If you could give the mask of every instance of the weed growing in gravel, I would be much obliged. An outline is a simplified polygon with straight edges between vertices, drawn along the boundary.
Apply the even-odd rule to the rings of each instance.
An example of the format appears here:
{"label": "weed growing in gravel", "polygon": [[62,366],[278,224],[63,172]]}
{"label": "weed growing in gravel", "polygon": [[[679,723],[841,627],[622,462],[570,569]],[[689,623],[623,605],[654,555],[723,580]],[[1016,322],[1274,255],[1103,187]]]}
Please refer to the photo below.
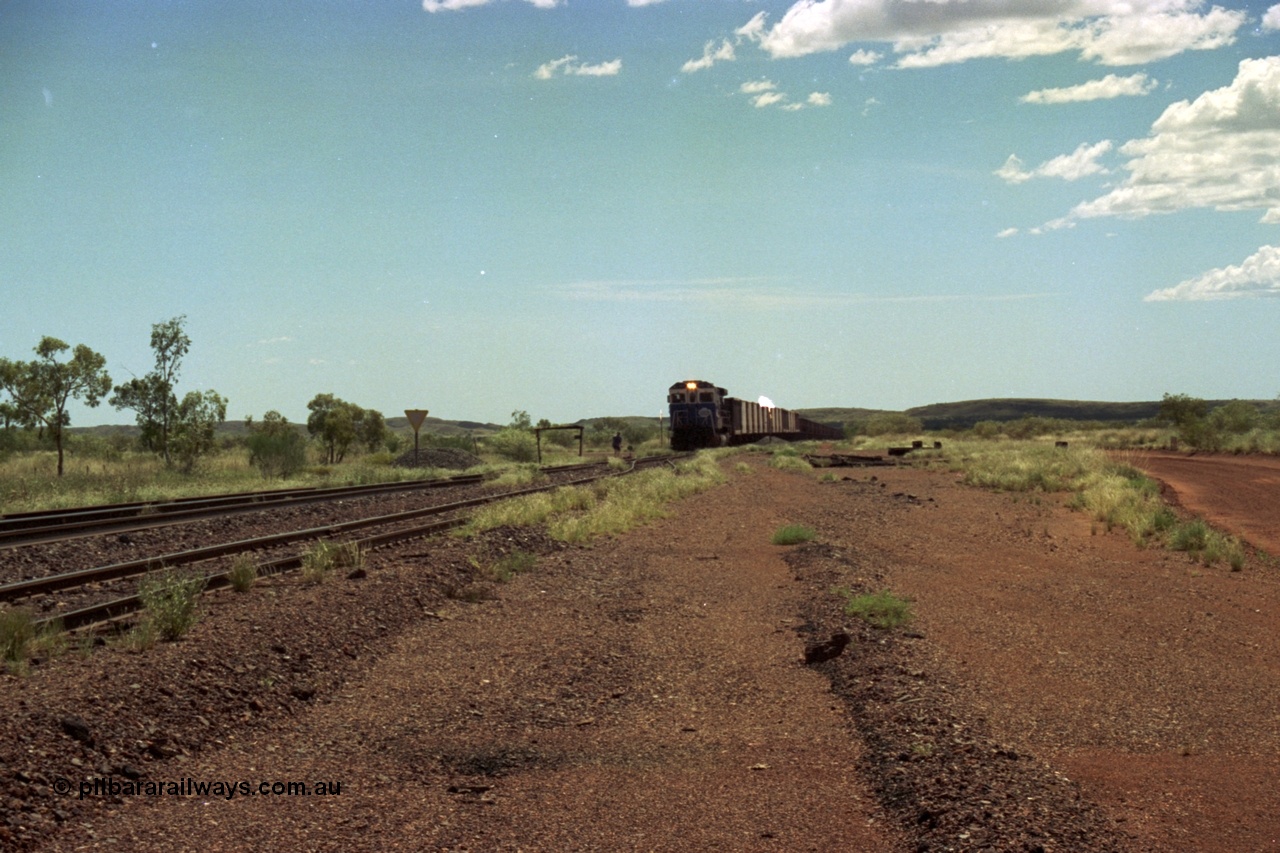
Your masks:
{"label": "weed growing in gravel", "polygon": [[118,636],[115,641],[120,647],[133,652],[140,652],[153,648],[158,641],[158,632],[153,622],[144,618],[136,623],[126,632]]}
{"label": "weed growing in gravel", "polygon": [[1187,552],[1200,558],[1204,565],[1210,565],[1225,558],[1234,572],[1243,569],[1245,558],[1244,548],[1236,538],[1224,535],[1215,530],[1201,519],[1195,519],[1174,528],[1169,537],[1169,546],[1173,549]]}
{"label": "weed growing in gravel", "polygon": [[11,670],[26,661],[30,644],[36,635],[35,620],[26,608],[11,608],[0,612],[0,657]]}
{"label": "weed growing in gravel", "polygon": [[516,550],[491,563],[485,563],[476,557],[469,557],[469,562],[479,573],[498,583],[506,583],[518,574],[532,570],[536,566],[537,557],[532,553]]}
{"label": "weed growing in gravel", "polygon": [[792,524],[781,527],[772,535],[771,543],[777,545],[792,545],[812,540],[816,534],[813,528],[797,524]]}
{"label": "weed growing in gravel", "polygon": [[309,584],[318,584],[324,582],[333,570],[333,546],[328,541],[319,541],[303,554],[301,564],[301,576],[304,583]]}
{"label": "weed growing in gravel", "polygon": [[236,556],[228,573],[228,578],[233,589],[237,592],[248,592],[256,582],[258,575],[257,565],[249,554],[241,554]]}
{"label": "weed growing in gravel", "polygon": [[769,462],[770,466],[779,470],[805,472],[812,471],[813,467],[809,462],[799,456],[788,453],[774,453]]}
{"label": "weed growing in gravel", "polygon": [[859,617],[872,626],[883,629],[892,629],[909,623],[912,618],[911,608],[908,600],[900,598],[885,590],[872,594],[856,594],[845,588],[835,590],[847,599],[844,611],[847,615]]}
{"label": "weed growing in gravel", "polygon": [[205,586],[205,578],[197,574],[182,573],[172,570],[163,570],[147,574],[139,586],[139,595],[144,611],[144,622],[149,624],[161,639],[172,641],[181,638],[200,618],[199,597]]}
{"label": "weed growing in gravel", "polygon": [[325,540],[319,540],[303,555],[301,570],[303,581],[308,584],[316,584],[324,582],[334,571],[345,570],[353,571],[362,568],[364,564],[364,555],[356,542],[335,543]]}
{"label": "weed growing in gravel", "polygon": [[748,474],[752,473],[754,469],[748,464],[744,462],[740,462],[735,464],[735,471],[741,474]]}

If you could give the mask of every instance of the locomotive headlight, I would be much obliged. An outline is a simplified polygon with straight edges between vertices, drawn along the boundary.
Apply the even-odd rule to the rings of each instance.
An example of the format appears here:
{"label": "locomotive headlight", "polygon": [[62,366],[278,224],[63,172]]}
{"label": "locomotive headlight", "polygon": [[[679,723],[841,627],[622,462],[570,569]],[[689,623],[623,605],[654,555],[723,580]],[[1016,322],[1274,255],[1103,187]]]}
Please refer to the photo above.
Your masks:
{"label": "locomotive headlight", "polygon": [[688,390],[696,390],[697,386],[696,381],[689,381],[685,383]]}

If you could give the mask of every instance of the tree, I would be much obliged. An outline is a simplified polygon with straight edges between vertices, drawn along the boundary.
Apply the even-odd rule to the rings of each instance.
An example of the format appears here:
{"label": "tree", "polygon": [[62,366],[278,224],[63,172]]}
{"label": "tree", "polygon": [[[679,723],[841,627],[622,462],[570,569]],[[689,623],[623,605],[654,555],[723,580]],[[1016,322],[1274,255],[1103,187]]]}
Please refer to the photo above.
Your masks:
{"label": "tree", "polygon": [[527,411],[523,410],[514,410],[511,415],[511,421],[508,428],[528,431],[532,430],[533,426],[531,417]]}
{"label": "tree", "polygon": [[1181,428],[1191,426],[1204,417],[1207,411],[1207,404],[1205,400],[1182,394],[1171,395],[1167,393],[1162,396],[1158,416],[1163,419]]}
{"label": "tree", "polygon": [[155,356],[155,369],[141,378],[135,378],[117,388],[109,403],[119,409],[131,409],[136,412],[137,422],[142,431],[142,442],[148,449],[161,454],[167,464],[171,463],[170,450],[170,438],[179,404],[175,392],[175,385],[182,361],[189,350],[191,341],[184,331],[185,314],[162,323],[153,324],[150,343]]}
{"label": "tree", "polygon": [[225,418],[227,401],[214,391],[198,392],[188,392],[172,412],[172,432],[169,437],[173,452],[184,472],[192,472],[199,457],[211,451],[215,444],[215,429]]}
{"label": "tree", "polygon": [[82,344],[76,345],[69,361],[58,361],[58,355],[72,348],[67,343],[46,335],[34,349],[38,357],[30,363],[0,359],[0,385],[10,397],[10,410],[20,424],[28,427],[47,426],[54,438],[58,456],[57,474],[60,478],[64,473],[63,430],[71,422],[65,409],[71,399],[80,399],[93,408],[111,390],[111,380],[105,369],[105,358]]}
{"label": "tree", "polygon": [[325,448],[328,463],[333,464],[342,461],[352,444],[360,441],[371,450],[375,450],[385,441],[387,429],[383,415],[374,409],[367,410],[329,394],[317,394],[307,406],[311,413],[307,421],[308,433],[321,441]]}

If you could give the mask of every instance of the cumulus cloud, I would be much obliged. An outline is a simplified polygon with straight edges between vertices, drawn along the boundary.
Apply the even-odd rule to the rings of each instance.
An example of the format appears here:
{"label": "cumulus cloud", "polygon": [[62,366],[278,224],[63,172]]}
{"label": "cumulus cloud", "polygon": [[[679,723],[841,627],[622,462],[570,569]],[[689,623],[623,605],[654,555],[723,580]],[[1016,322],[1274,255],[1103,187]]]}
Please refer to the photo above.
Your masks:
{"label": "cumulus cloud", "polygon": [[1055,226],[1083,219],[1108,216],[1138,217],[1193,208],[1210,208],[1223,211],[1263,210],[1262,222],[1280,224],[1280,56],[1240,61],[1236,77],[1230,85],[1203,93],[1194,100],[1174,103],[1155,121],[1148,137],[1127,142],[1118,151],[1129,158],[1124,167],[1130,175],[1102,197],[1079,204],[1063,219],[1050,224]]}
{"label": "cumulus cloud", "polygon": [[717,47],[715,40],[705,43],[702,58],[685,61],[681,70],[685,73],[690,73],[712,67],[716,62],[731,61],[736,60],[734,43],[724,38]]}
{"label": "cumulus cloud", "polygon": [[1216,6],[1202,12],[1203,0],[798,0],[771,29],[752,18],[761,47],[775,58],[794,57],[837,49],[854,42],[889,42],[900,56],[898,67],[928,67],[987,57],[1019,58],[1071,52],[1105,65],[1134,64],[1172,56],[1188,50],[1211,49],[1230,44],[1247,19],[1247,12],[1226,10]]}
{"label": "cumulus cloud", "polygon": [[1159,83],[1142,73],[1125,77],[1109,74],[1104,78],[1069,87],[1044,89],[1031,92],[1019,99],[1022,103],[1043,104],[1055,104],[1109,99],[1126,96],[1140,96],[1147,95],[1155,89]]}
{"label": "cumulus cloud", "polygon": [[689,73],[707,69],[719,62],[730,62],[736,60],[736,46],[745,41],[759,42],[766,25],[766,13],[760,11],[748,22],[733,32],[734,39],[721,39],[718,45],[714,39],[705,43],[702,57],[686,61],[682,67],[682,72]]}
{"label": "cumulus cloud", "polygon": [[849,56],[848,60],[850,64],[860,66],[866,66],[873,65],[880,61],[883,57],[881,53],[859,49]]}
{"label": "cumulus cloud", "polygon": [[1113,143],[1108,139],[1092,145],[1083,142],[1074,152],[1053,158],[1043,163],[1032,170],[1026,170],[1022,161],[1015,155],[1011,155],[1000,169],[993,173],[1010,184],[1019,184],[1035,178],[1044,177],[1059,178],[1069,181],[1074,181],[1093,174],[1104,174],[1108,171],[1098,161],[1101,156],[1112,149]]}
{"label": "cumulus cloud", "polygon": [[567,76],[614,76],[621,72],[622,59],[616,59],[609,62],[594,64],[579,63],[577,55],[567,55],[562,58],[545,63],[537,68],[533,75],[539,79],[547,80],[559,74]]}
{"label": "cumulus cloud", "polygon": [[739,92],[749,96],[752,103],[756,108],[776,107],[788,111],[796,111],[810,107],[828,107],[832,102],[830,94],[823,92],[812,92],[802,101],[794,101],[785,93],[778,91],[777,84],[770,80],[763,79],[744,83],[739,88]]}
{"label": "cumulus cloud", "polygon": [[1240,264],[1213,270],[1169,288],[1155,291],[1145,297],[1144,301],[1191,301],[1254,297],[1280,297],[1280,246],[1264,246]]}
{"label": "cumulus cloud", "polygon": [[1262,18],[1261,25],[1264,30],[1275,30],[1280,29],[1280,4],[1276,4],[1268,9]]}

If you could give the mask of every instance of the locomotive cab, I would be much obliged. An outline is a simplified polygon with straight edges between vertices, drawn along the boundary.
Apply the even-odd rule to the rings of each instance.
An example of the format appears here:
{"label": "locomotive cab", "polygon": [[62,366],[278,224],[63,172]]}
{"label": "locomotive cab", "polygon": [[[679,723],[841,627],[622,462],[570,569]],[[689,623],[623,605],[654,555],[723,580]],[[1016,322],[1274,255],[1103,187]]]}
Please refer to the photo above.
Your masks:
{"label": "locomotive cab", "polygon": [[669,390],[668,399],[671,428],[671,445],[673,450],[687,450],[696,448],[721,446],[727,443],[728,424],[724,409],[726,390],[708,382],[697,380],[687,380],[673,385]]}

